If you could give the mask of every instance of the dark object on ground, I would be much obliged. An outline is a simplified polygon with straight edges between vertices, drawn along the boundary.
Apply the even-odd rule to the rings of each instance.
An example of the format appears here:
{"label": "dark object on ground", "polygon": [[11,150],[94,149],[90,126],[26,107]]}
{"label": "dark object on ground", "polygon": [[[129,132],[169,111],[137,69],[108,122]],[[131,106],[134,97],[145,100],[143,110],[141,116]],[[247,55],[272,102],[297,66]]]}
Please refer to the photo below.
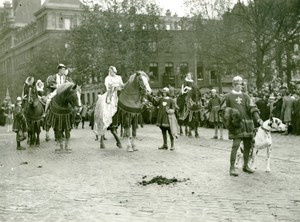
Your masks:
{"label": "dark object on ground", "polygon": [[[167,178],[162,176],[155,176],[157,177],[153,177],[151,180],[147,181],[143,180],[142,182],[138,182],[138,184],[145,186],[150,184],[157,183],[159,185],[165,185],[163,184],[167,185],[172,184],[179,182],[187,182],[185,181],[190,180],[189,178],[185,179],[185,178],[181,180],[174,177],[170,179]],[[144,176],[143,179],[145,178]]]}

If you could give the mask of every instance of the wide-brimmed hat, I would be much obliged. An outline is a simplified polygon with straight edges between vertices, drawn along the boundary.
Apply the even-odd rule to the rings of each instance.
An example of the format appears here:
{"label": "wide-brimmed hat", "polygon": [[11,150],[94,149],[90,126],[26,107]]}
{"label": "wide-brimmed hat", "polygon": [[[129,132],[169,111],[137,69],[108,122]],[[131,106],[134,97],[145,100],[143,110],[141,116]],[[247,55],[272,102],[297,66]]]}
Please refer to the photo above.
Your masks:
{"label": "wide-brimmed hat", "polygon": [[18,96],[16,100],[18,101],[22,101],[21,97],[19,95],[19,98]]}

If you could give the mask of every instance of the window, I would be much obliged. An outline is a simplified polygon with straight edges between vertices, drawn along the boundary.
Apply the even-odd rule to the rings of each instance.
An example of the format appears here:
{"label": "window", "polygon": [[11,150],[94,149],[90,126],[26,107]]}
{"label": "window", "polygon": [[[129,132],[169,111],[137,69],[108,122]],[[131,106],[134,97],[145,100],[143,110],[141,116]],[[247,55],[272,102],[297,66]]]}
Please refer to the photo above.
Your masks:
{"label": "window", "polygon": [[64,18],[61,16],[63,15],[59,16],[58,28],[63,29],[64,27]]}
{"label": "window", "polygon": [[149,73],[150,73],[149,75],[151,80],[157,80],[158,78],[158,63],[152,62],[154,63],[150,63],[149,68]]}
{"label": "window", "polygon": [[174,68],[173,63],[169,62],[165,64],[165,75],[171,76],[169,75],[174,75]]}
{"label": "window", "polygon": [[67,18],[68,19],[64,19],[64,27],[66,30],[70,30],[71,28],[71,19]]}
{"label": "window", "polygon": [[180,63],[180,75],[182,79],[184,79],[186,75],[187,74],[189,69],[188,68],[188,63],[184,62],[182,63]]}
{"label": "window", "polygon": [[211,71],[211,78],[212,80],[216,80],[217,78],[217,72],[215,71]]}
{"label": "window", "polygon": [[157,43],[153,41],[149,42],[148,44],[151,52],[156,52],[157,50]]}

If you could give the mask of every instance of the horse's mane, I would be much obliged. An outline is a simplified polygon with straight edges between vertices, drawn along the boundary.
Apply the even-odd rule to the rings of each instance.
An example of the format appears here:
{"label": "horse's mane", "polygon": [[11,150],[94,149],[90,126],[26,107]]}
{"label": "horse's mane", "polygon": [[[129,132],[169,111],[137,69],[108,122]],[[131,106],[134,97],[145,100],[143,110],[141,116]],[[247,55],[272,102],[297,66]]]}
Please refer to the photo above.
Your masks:
{"label": "horse's mane", "polygon": [[199,87],[195,86],[193,86],[191,90],[187,93],[187,98],[192,98],[192,100],[197,93],[200,98],[201,96],[201,92]]}
{"label": "horse's mane", "polygon": [[146,77],[148,80],[149,82],[149,77],[145,72],[141,71],[138,71],[136,72],[130,76],[126,83],[124,84],[124,88],[126,88],[126,86],[131,85],[129,84],[136,80],[137,73],[138,73],[142,74],[140,75]]}
{"label": "horse's mane", "polygon": [[57,95],[63,94],[69,90],[69,89],[75,85],[75,84],[71,82],[66,82],[68,83],[65,83],[61,85],[57,88]]}

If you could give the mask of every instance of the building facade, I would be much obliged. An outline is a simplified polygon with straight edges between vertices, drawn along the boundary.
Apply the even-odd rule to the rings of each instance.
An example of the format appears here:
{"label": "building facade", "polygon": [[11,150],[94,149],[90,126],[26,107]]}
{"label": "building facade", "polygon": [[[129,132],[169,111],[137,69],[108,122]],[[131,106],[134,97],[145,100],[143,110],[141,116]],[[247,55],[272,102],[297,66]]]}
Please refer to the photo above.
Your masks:
{"label": "building facade", "polygon": [[[0,97],[4,98],[8,89],[13,100],[20,95],[24,81],[29,74],[28,67],[34,56],[39,50],[43,50],[43,46],[51,41],[63,47],[67,47],[66,42],[63,40],[67,32],[75,26],[80,25],[80,15],[83,9],[80,0],[47,0],[41,5],[41,0],[13,0],[12,4],[8,1],[4,3],[4,8],[0,8],[0,18],[1,22],[0,31],[0,78],[3,80],[0,84]],[[171,85],[176,88],[180,88],[183,82],[185,76],[189,71],[197,79],[200,86],[214,85],[216,80],[213,71],[205,69],[199,58],[197,58],[197,48],[191,37],[191,32],[188,27],[181,22],[181,18],[171,14],[169,10],[164,17],[165,29],[169,31],[172,44],[165,50],[161,51],[155,42],[151,43],[152,56],[148,71],[146,70],[150,75],[150,81],[152,88],[161,88],[165,86]],[[87,77],[86,82],[82,87],[82,98],[84,103],[92,104],[96,101],[97,95],[101,90],[101,82],[93,80]],[[56,71],[54,66],[52,70],[45,70],[42,75],[45,81],[47,76],[52,74]],[[42,58],[38,58],[33,62],[40,63],[48,63]],[[57,63],[63,62],[63,58],[57,58]]]}

